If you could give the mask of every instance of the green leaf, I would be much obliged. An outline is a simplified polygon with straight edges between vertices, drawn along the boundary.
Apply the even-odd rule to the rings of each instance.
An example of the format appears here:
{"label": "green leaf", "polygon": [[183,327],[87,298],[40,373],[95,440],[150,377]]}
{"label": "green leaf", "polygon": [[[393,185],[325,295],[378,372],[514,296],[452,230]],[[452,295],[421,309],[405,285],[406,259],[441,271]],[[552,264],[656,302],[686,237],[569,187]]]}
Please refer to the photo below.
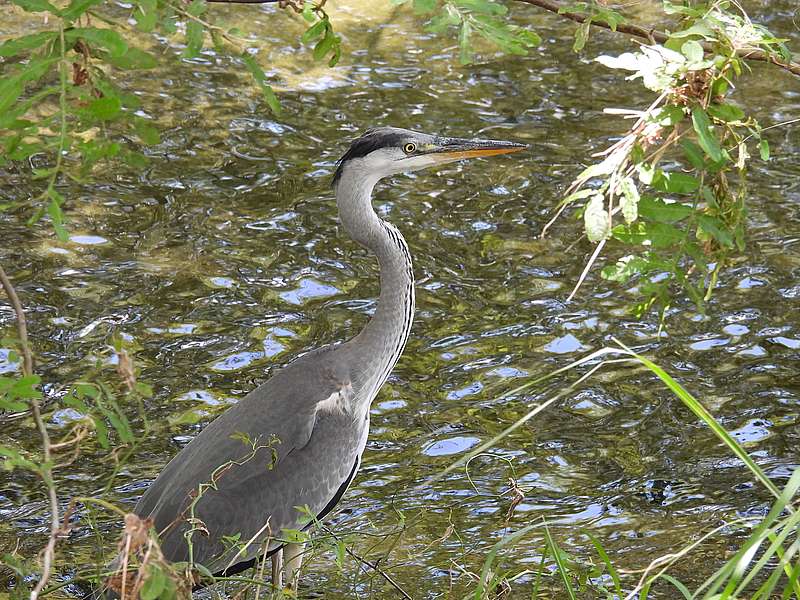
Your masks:
{"label": "green leaf", "polygon": [[17,100],[24,90],[24,84],[19,76],[13,76],[1,79],[0,80],[0,113],[4,112],[9,107]]}
{"label": "green leaf", "polygon": [[175,34],[177,31],[177,15],[170,11],[165,15],[163,17],[160,22],[160,27],[165,33],[170,34]]}
{"label": "green leaf", "polygon": [[440,14],[433,17],[430,22],[425,28],[426,31],[437,33],[441,33],[451,26],[458,25],[461,21],[461,17],[457,10],[452,5],[447,4],[444,9]]}
{"label": "green leaf", "polygon": [[478,13],[489,15],[505,15],[508,9],[505,6],[490,0],[453,0],[454,4],[468,10]]}
{"label": "green leaf", "polygon": [[42,473],[39,465],[23,457],[18,451],[6,446],[0,446],[0,456],[4,456],[7,458],[3,462],[4,469],[9,470],[9,471],[19,467],[29,470],[35,473]]}
{"label": "green leaf", "polygon": [[696,41],[690,40],[681,45],[681,52],[689,61],[694,63],[703,61],[704,57],[704,51],[702,46]]}
{"label": "green leaf", "polygon": [[766,139],[762,139],[759,144],[759,151],[761,159],[765,161],[768,161],[770,157],[770,150],[768,141]]}
{"label": "green leaf", "polygon": [[619,225],[613,228],[611,233],[614,238],[629,244],[646,245],[656,248],[663,248],[671,246],[678,243],[684,239],[687,233],[668,224],[651,222],[638,221],[630,225]]}
{"label": "green leaf", "polygon": [[707,110],[708,114],[722,121],[730,122],[741,121],[745,116],[744,111],[735,105],[724,103],[726,104],[711,104]]}
{"label": "green leaf", "polygon": [[86,12],[90,7],[100,3],[104,0],[72,0],[67,8],[62,11],[62,17],[66,20],[73,21]]}
{"label": "green leaf", "polygon": [[709,157],[715,162],[719,162],[722,158],[722,151],[712,125],[705,111],[699,106],[692,107],[692,120],[694,129],[698,136],[698,141],[700,146]]}
{"label": "green leaf", "polygon": [[628,255],[618,260],[616,264],[604,267],[601,271],[601,277],[606,280],[624,283],[633,276],[650,272],[664,268],[664,261],[653,261],[648,258],[640,256]]}
{"label": "green leaf", "polygon": [[684,30],[672,33],[671,32],[670,38],[683,38],[695,36],[701,37],[707,41],[717,41],[717,35],[707,24],[700,22],[696,22],[691,26]]}
{"label": "green leaf", "polygon": [[640,201],[640,196],[637,187],[632,178],[626,176],[620,183],[620,187],[622,194],[621,210],[626,223],[631,223],[637,220],[638,214],[638,205]]}
{"label": "green leaf", "polygon": [[723,246],[729,248],[733,246],[733,238],[726,225],[718,218],[707,215],[698,215],[698,222],[699,230],[710,235]]}
{"label": "green leaf", "polygon": [[112,120],[121,114],[121,100],[115,96],[105,96],[105,97],[93,99],[87,106],[87,111],[96,119],[101,121]]}
{"label": "green leaf", "polygon": [[476,32],[489,41],[497,45],[502,50],[507,53],[517,55],[527,55],[528,37],[519,32],[513,30],[503,21],[494,16],[488,15],[476,15],[471,17],[472,24]]}
{"label": "green leaf", "polygon": [[437,4],[437,0],[414,0],[413,3],[414,14],[420,15],[427,14],[435,11]]}
{"label": "green leaf", "polygon": [[676,14],[683,14],[688,16],[697,17],[702,17],[703,11],[683,5],[673,4],[668,0],[664,0],[663,7],[664,12],[669,15]]}
{"label": "green leaf", "polygon": [[104,57],[109,63],[118,68],[126,70],[139,69],[150,69],[157,66],[156,58],[152,54],[134,47],[130,47],[124,55],[117,57],[111,56],[110,54]]}
{"label": "green leaf", "polygon": [[7,399],[3,397],[0,397],[0,408],[4,411],[17,413],[26,411],[29,407],[27,403]]}
{"label": "green leaf", "polygon": [[154,600],[160,596],[165,587],[167,577],[158,565],[150,563],[147,573],[147,577],[144,582],[140,591],[139,596],[141,600]]}
{"label": "green leaf", "polygon": [[591,19],[587,19],[577,27],[575,33],[575,40],[572,48],[574,52],[580,52],[584,47],[589,38],[591,23]]}
{"label": "green leaf", "polygon": [[329,19],[325,18],[318,21],[308,28],[302,35],[301,40],[304,43],[308,43],[317,39],[322,36],[326,31]]}
{"label": "green leaf", "polygon": [[99,46],[106,49],[112,57],[119,57],[123,55],[127,52],[128,48],[127,42],[115,31],[108,29],[101,29],[93,27],[86,28],[76,28],[65,30],[64,34],[66,43],[72,46],[78,39],[82,39],[91,46]]}
{"label": "green leaf", "polygon": [[209,412],[204,407],[200,406],[201,407],[195,407],[188,409],[177,415],[171,415],[168,419],[169,425],[174,425],[195,424],[209,417]]}
{"label": "green leaf", "polygon": [[181,56],[184,58],[193,58],[198,56],[203,47],[203,36],[204,30],[203,25],[195,21],[189,20],[186,26],[186,47]]}
{"label": "green leaf", "polygon": [[594,5],[594,14],[592,17],[592,21],[597,22],[605,22],[612,31],[616,32],[618,25],[625,22],[625,17],[621,14],[613,10],[601,6],[599,2]]}
{"label": "green leaf", "polygon": [[267,104],[270,109],[276,116],[280,115],[281,110],[279,101],[273,90],[266,80],[266,76],[260,66],[253,57],[246,53],[241,56],[243,61],[261,89]]}
{"label": "green leaf", "polygon": [[341,57],[341,48],[340,39],[337,35],[337,40],[333,47],[331,57],[328,62],[328,66],[331,68],[335,66],[339,61]]}
{"label": "green leaf", "polygon": [[60,11],[47,0],[11,0],[12,3],[20,7],[27,12],[50,12],[55,15],[61,15]]}
{"label": "green leaf", "polygon": [[[308,22],[314,22],[315,18],[315,14],[314,9],[315,5],[311,1],[307,0],[304,3],[302,11],[302,17]],[[407,2],[407,0],[400,0],[399,2],[395,0],[398,4]]]}
{"label": "green leaf", "polygon": [[61,206],[64,202],[63,196],[51,185],[47,190],[47,195],[50,199],[47,209],[47,213],[50,217],[57,236],[60,241],[64,242],[68,241],[68,234],[63,224],[64,218]]}
{"label": "green leaf", "polygon": [[691,206],[680,203],[667,203],[662,200],[645,196],[640,199],[638,206],[639,215],[648,220],[666,223],[671,223],[679,221],[691,215],[694,211]]}
{"label": "green leaf", "polygon": [[585,189],[581,189],[571,194],[565,198],[560,202],[560,205],[565,205],[570,203],[576,200],[587,198],[593,196],[599,192],[595,189],[587,188]]}
{"label": "green leaf", "polygon": [[0,57],[8,57],[15,56],[23,52],[37,48],[43,45],[47,42],[57,37],[58,33],[54,31],[47,31],[28,35],[17,38],[13,38],[0,45]]}
{"label": "green leaf", "polygon": [[667,172],[661,171],[658,176],[653,180],[652,185],[657,190],[671,194],[690,194],[700,187],[700,180],[696,177],[675,171],[669,171]]}
{"label": "green leaf", "polygon": [[18,400],[25,400],[38,399],[42,396],[41,391],[35,388],[41,383],[41,378],[37,375],[0,377],[0,403],[4,409],[19,412],[29,409],[27,402],[18,402]]}
{"label": "green leaf", "polygon": [[56,58],[36,59],[29,61],[25,68],[11,75],[0,78],[0,115],[3,115],[8,108],[17,100],[24,90],[25,84],[37,80],[47,73],[50,66],[56,63],[60,59]]}
{"label": "green leaf", "polygon": [[661,172],[661,176],[653,180],[652,185],[657,190],[669,193],[680,194],[686,194],[691,193],[697,190],[700,184],[699,180],[694,176],[678,172]]}
{"label": "green leaf", "polygon": [[191,4],[187,7],[186,12],[190,15],[195,17],[199,17],[206,11],[207,5],[205,0],[193,0]]}
{"label": "green leaf", "polygon": [[137,119],[134,125],[136,133],[143,143],[147,145],[154,145],[160,143],[160,131],[143,119]]}
{"label": "green leaf", "polygon": [[597,192],[589,201],[584,212],[584,229],[588,239],[592,242],[598,242],[607,238],[609,234],[610,224],[609,215],[605,205],[604,196]]}
{"label": "green leaf", "polygon": [[345,554],[346,548],[344,541],[338,538],[335,553],[335,563],[341,573],[344,565]]}
{"label": "green leaf", "polygon": [[705,163],[702,150],[699,146],[690,140],[682,139],[680,143],[685,155],[693,167],[698,170],[703,170]]}
{"label": "green leaf", "polygon": [[527,47],[538,47],[541,43],[541,37],[536,33],[532,31],[525,29],[520,29],[515,32],[517,39],[519,39],[521,43]]}
{"label": "green leaf", "polygon": [[325,37],[316,44],[313,53],[314,60],[322,60],[333,47],[337,40],[335,35],[329,28],[326,31]]}
{"label": "green leaf", "polygon": [[685,116],[685,113],[682,107],[671,105],[667,105],[655,116],[655,120],[662,126],[674,126],[683,120]]}
{"label": "green leaf", "polygon": [[138,0],[136,9],[134,12],[134,17],[136,21],[137,27],[140,31],[147,32],[151,32],[155,27],[158,19],[157,4],[157,0]]}

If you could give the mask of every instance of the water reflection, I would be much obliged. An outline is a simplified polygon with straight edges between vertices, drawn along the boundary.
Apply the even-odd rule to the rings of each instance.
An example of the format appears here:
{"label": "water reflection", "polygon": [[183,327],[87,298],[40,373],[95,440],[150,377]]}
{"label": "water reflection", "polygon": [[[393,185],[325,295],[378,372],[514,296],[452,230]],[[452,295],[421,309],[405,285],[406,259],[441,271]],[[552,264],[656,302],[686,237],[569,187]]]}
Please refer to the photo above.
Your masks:
{"label": "water reflection", "polygon": [[[373,408],[373,431],[360,474],[334,522],[368,552],[373,535],[396,530],[400,512],[408,524],[385,562],[399,581],[421,599],[451,589],[458,598],[471,584],[451,563],[455,559],[478,571],[488,550],[501,536],[544,515],[563,548],[582,557],[593,551],[581,527],[600,538],[620,568],[637,568],[707,531],[709,523],[762,512],[769,499],[702,426],[647,374],[621,366],[606,367],[562,401],[501,442],[489,456],[423,490],[421,483],[567,385],[567,375],[554,386],[499,400],[501,392],[562,366],[618,337],[654,358],[717,413],[779,484],[800,461],[797,421],[800,335],[798,213],[798,137],[772,130],[776,159],[758,167],[753,181],[748,266],[726,271],[705,316],[684,299],[674,303],[664,332],[655,316],[637,320],[628,312],[634,289],[608,285],[593,271],[574,301],[564,302],[593,248],[576,239],[575,222],[564,218],[543,241],[537,237],[581,163],[625,126],[600,114],[603,106],[639,106],[651,98],[570,54],[570,29],[547,19],[544,49],[527,58],[494,56],[470,68],[459,67],[447,42],[423,31],[404,8],[353,4],[342,25],[353,47],[368,47],[329,72],[294,45],[301,23],[276,28],[277,9],[217,8],[246,33],[266,37],[276,50],[266,60],[283,85],[284,116],[274,119],[235,69],[211,52],[158,80],[132,79],[150,116],[168,128],[146,171],[100,174],[91,194],[70,182],[63,195],[83,199],[70,208],[71,243],[63,245],[25,227],[23,216],[2,212],[3,262],[14,274],[27,305],[43,378],[58,385],[78,379],[118,334],[134,345],[141,378],[157,391],[147,406],[150,434],[120,477],[112,498],[130,507],[171,456],[206,423],[268,376],[273,368],[296,354],[355,334],[373,307],[377,289],[375,263],[339,231],[329,183],[335,162],[351,136],[369,126],[388,123],[436,132],[532,141],[532,152],[518,160],[449,165],[435,174],[396,177],[377,190],[376,207],[408,237],[419,285],[417,322],[407,351]],[[4,481],[0,495],[0,542],[10,547],[18,540],[29,554],[41,544],[45,513],[33,480]],[[741,96],[766,124],[797,115],[800,103],[786,74],[750,79]],[[378,579],[353,581],[337,570],[330,551],[310,561],[308,583],[334,598],[388,594]],[[61,488],[62,494],[92,494],[109,465],[102,449],[88,449]],[[742,532],[731,532],[679,577],[696,582],[715,567]],[[542,535],[536,531],[503,557],[508,568],[537,565]],[[507,522],[509,476],[525,490],[525,500]],[[623,42],[599,33],[589,53],[613,52]],[[792,9],[788,0],[758,14],[782,31],[778,16]],[[92,553],[92,538],[84,527],[75,532],[77,556]],[[36,442],[28,430],[3,432],[24,448]],[[77,414],[61,410],[52,416],[53,428],[68,427]],[[7,349],[0,349],[0,374],[12,370]],[[113,517],[103,517],[109,546],[114,538]],[[11,313],[3,310],[0,319],[10,334]],[[24,258],[14,248],[34,247]]]}

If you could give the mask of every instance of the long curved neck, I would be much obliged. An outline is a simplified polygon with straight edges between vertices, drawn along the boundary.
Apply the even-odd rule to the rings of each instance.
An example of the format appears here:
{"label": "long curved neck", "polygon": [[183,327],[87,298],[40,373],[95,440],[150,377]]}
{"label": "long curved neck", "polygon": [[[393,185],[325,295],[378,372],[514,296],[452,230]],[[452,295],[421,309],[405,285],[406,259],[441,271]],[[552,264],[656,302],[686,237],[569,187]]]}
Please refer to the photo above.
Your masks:
{"label": "long curved neck", "polygon": [[411,257],[405,240],[396,228],[380,219],[374,212],[371,202],[372,192],[378,178],[353,168],[345,170],[337,184],[336,193],[341,223],[354,240],[374,253],[380,264],[380,295],[375,313],[363,329],[349,344],[357,356],[358,371],[353,386],[362,392],[361,397],[370,403],[400,357],[408,339],[414,315],[414,283]]}

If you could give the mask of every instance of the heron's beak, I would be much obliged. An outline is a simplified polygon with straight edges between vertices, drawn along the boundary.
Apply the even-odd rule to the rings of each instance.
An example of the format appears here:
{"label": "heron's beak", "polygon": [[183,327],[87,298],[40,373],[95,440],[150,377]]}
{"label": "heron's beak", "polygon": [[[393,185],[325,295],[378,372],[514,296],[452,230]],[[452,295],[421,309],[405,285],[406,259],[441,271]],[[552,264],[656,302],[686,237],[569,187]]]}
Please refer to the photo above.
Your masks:
{"label": "heron's beak", "polygon": [[491,156],[518,152],[527,148],[527,145],[513,142],[490,140],[447,138],[438,138],[433,147],[429,152],[437,162],[447,162],[462,159]]}

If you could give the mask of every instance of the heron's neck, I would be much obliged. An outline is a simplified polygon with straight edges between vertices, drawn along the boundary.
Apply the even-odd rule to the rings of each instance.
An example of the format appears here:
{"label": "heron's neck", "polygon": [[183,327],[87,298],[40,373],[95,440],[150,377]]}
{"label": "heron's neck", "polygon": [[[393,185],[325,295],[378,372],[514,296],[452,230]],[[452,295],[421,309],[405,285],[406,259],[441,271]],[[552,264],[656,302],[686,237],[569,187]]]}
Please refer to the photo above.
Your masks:
{"label": "heron's neck", "polygon": [[352,342],[351,346],[359,355],[360,372],[354,384],[362,389],[363,399],[371,401],[397,362],[406,344],[412,324],[414,309],[414,286],[411,256],[404,238],[396,228],[380,219],[375,213],[371,203],[372,191],[378,180],[364,173],[348,169],[343,174],[336,188],[337,201],[341,223],[353,239],[373,252],[377,257],[380,267],[380,294],[376,310],[369,322]]}

